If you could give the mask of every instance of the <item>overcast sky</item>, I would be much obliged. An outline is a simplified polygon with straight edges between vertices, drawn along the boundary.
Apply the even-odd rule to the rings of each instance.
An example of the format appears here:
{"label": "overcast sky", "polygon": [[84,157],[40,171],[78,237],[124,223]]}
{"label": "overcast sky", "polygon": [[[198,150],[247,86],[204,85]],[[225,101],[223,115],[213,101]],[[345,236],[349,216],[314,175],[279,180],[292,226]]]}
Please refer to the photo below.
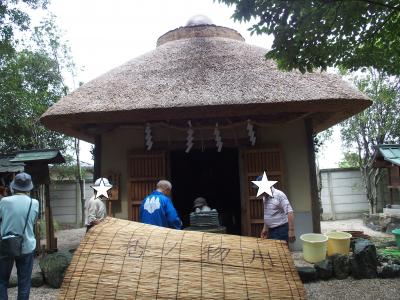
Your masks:
{"label": "overcast sky", "polygon": [[[154,49],[158,37],[171,30],[184,25],[192,16],[200,14],[208,16],[214,24],[229,27],[235,29],[245,38],[246,42],[269,49],[272,43],[272,38],[265,36],[251,36],[247,30],[250,24],[235,22],[231,19],[233,8],[212,0],[111,0],[52,0],[49,10],[57,16],[59,27],[65,32],[65,36],[71,47],[75,63],[82,68],[78,75],[78,81],[87,82],[135,57]],[[337,153],[341,153],[340,144],[336,142],[326,146],[323,155],[320,155],[320,166],[324,168],[329,167],[334,167],[341,158]],[[82,159],[90,162],[91,157],[86,144],[83,148]]]}

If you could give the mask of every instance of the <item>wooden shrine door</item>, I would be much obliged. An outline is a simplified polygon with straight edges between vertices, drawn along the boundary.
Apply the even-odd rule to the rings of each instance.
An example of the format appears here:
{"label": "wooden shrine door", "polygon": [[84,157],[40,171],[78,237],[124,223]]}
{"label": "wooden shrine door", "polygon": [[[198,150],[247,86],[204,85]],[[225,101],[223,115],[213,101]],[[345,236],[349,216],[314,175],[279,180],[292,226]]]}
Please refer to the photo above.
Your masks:
{"label": "wooden shrine door", "polygon": [[269,180],[275,180],[279,182],[273,186],[283,191],[284,191],[284,177],[282,151],[280,146],[275,147],[260,149],[256,149],[246,150],[244,153],[244,169],[245,177],[244,175],[245,184],[244,182],[245,192],[245,206],[243,218],[244,222],[243,231],[245,235],[256,237],[259,237],[263,227],[263,202],[262,197],[256,198],[257,188],[254,188],[251,182],[266,171]]}
{"label": "wooden shrine door", "polygon": [[155,188],[158,181],[166,178],[166,156],[164,152],[147,152],[149,153],[131,154],[128,157],[128,189],[129,193],[128,202],[128,216],[130,220],[139,221],[139,208],[141,203],[145,196],[151,193]]}

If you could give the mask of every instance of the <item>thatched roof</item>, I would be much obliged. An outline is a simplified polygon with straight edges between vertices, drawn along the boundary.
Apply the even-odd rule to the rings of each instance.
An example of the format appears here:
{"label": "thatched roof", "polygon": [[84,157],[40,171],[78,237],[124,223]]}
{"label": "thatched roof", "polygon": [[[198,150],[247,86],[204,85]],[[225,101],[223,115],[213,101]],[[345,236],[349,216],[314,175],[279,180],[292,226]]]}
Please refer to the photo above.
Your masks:
{"label": "thatched roof", "polygon": [[49,128],[72,135],[79,136],[85,124],[136,123],[148,121],[189,118],[243,116],[260,115],[287,112],[303,112],[313,117],[315,131],[320,131],[366,108],[370,103],[369,99],[336,75],[318,72],[309,74],[302,74],[298,71],[284,72],[278,70],[275,62],[265,59],[266,49],[247,44],[239,33],[231,29],[213,25],[200,25],[178,28],[159,37],[156,49],[132,60],[85,84],[53,105],[42,117],[42,122]]}

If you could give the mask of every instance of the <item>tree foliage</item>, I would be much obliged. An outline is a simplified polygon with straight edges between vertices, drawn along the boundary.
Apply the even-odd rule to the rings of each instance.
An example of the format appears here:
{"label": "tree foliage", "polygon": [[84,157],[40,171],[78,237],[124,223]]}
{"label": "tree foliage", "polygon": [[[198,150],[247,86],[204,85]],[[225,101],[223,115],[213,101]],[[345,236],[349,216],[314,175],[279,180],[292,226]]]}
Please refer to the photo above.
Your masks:
{"label": "tree foliage", "polygon": [[[75,156],[70,153],[65,153],[64,156],[66,162],[63,164],[56,164],[52,166],[51,167],[51,174],[53,179],[58,180],[77,180],[79,176],[84,179],[85,179],[89,176],[92,171],[93,173],[92,167],[85,166],[78,169],[77,166],[77,162]],[[78,171],[80,172],[78,176]]]}
{"label": "tree foliage", "polygon": [[60,80],[60,75],[56,70],[55,62],[40,54],[25,50],[14,55],[9,59],[0,70],[0,76],[3,80],[0,83],[0,104],[2,108],[2,117],[0,120],[0,150],[4,152],[9,152],[20,149],[44,148],[48,145],[55,147],[63,147],[63,139],[60,139],[58,134],[52,132],[48,132],[39,122],[39,117],[50,105],[56,101],[63,92],[58,83]]}
{"label": "tree foliage", "polygon": [[41,115],[62,96],[68,92],[63,79],[63,72],[73,69],[73,65],[68,46],[61,39],[59,30],[54,22],[54,17],[46,18],[38,27],[30,29],[30,39],[22,40],[13,53],[8,53],[0,65],[0,103],[2,115],[0,119],[0,152],[11,152],[16,150],[46,148],[64,148],[69,142],[65,136],[48,130],[41,125],[39,121]]}
{"label": "tree foliage", "polygon": [[342,168],[359,168],[360,166],[360,159],[358,154],[354,152],[346,152],[345,151],[343,160],[339,162],[339,167]]}
{"label": "tree foliage", "polygon": [[367,109],[355,116],[341,123],[341,136],[345,146],[350,151],[355,148],[358,158],[358,164],[363,175],[365,187],[367,191],[367,196],[370,202],[372,211],[376,205],[377,193],[377,186],[382,177],[381,170],[373,167],[373,155],[377,145],[388,143],[400,143],[400,94],[399,87],[394,79],[387,76],[381,72],[369,68],[368,71],[358,76],[353,76],[353,81],[361,91],[367,95],[373,100],[373,104]]}
{"label": "tree foliage", "polygon": [[347,120],[342,123],[341,135],[347,146],[351,146],[355,142],[362,152],[363,156],[371,156],[377,145],[387,142],[400,142],[400,91],[396,81],[382,73],[372,69],[357,76],[353,76],[353,81],[359,89],[373,100],[373,104],[367,109],[355,116]]}
{"label": "tree foliage", "polygon": [[303,72],[319,68],[324,70],[329,66],[343,66],[348,69],[355,70],[364,67],[372,67],[392,75],[400,75],[400,2],[396,0],[272,0],[265,1],[256,0],[217,0],[230,5],[235,5],[234,20],[255,22],[250,29],[252,33],[263,34],[273,34],[274,40],[271,51],[267,52],[267,57],[277,60],[279,67],[287,70],[298,69]]}
{"label": "tree foliage", "polygon": [[[69,91],[63,78],[68,75],[74,80],[75,76],[75,67],[68,44],[62,38],[62,34],[56,25],[54,15],[44,19],[39,26],[35,27],[30,26],[29,9],[45,8],[50,0],[0,0],[0,105],[1,109],[0,126],[0,152],[12,152],[17,150],[45,148],[65,148],[72,145],[72,140],[58,133],[48,130],[41,125],[39,120],[41,115],[53,104]],[[71,177],[73,173],[80,179],[84,170],[80,169],[79,158],[79,141],[75,140],[75,150],[77,157],[77,165],[68,163],[64,166],[56,166],[58,173],[61,177]],[[82,180],[79,179],[82,191]],[[83,197],[81,192],[81,202]]]}
{"label": "tree foliage", "polygon": [[49,2],[49,0],[1,0],[0,3],[0,62],[8,55],[12,54],[15,50],[15,47],[17,43],[15,37],[15,33],[19,31],[28,31],[30,28],[30,17],[28,11],[30,9],[37,9],[39,8],[46,9]]}

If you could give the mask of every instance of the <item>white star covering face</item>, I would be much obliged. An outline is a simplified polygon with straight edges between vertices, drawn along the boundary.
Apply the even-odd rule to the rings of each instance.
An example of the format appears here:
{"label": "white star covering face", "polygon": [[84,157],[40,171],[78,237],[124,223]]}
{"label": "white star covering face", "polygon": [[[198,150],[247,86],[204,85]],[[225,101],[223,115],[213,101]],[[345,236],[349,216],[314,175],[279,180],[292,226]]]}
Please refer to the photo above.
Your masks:
{"label": "white star covering face", "polygon": [[261,180],[259,181],[252,181],[252,183],[258,186],[258,188],[257,197],[264,193],[269,194],[267,195],[273,196],[272,193],[271,187],[278,182],[276,181],[269,181],[267,177],[266,172],[264,172]]}
{"label": "white star covering face", "polygon": [[101,179],[99,185],[100,186],[92,186],[92,187],[96,192],[96,198],[97,198],[103,195],[104,197],[109,198],[108,195],[107,191],[113,187],[109,186],[106,186],[103,179]]}

